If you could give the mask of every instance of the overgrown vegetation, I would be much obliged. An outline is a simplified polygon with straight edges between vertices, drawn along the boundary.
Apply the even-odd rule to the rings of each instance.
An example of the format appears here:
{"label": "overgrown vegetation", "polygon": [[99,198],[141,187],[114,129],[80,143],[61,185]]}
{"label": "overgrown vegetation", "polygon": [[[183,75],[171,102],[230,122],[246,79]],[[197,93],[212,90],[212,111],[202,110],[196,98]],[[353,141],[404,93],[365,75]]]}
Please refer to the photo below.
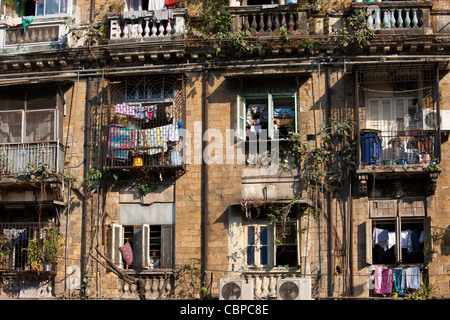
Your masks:
{"label": "overgrown vegetation", "polygon": [[367,26],[367,18],[369,17],[369,13],[365,10],[357,10],[348,18],[348,23],[351,28],[351,32],[345,27],[339,29],[338,34],[341,36],[340,43],[343,47],[346,47],[351,50],[354,49],[360,49],[367,45],[369,45],[371,40],[374,38],[374,31]]}
{"label": "overgrown vegetation", "polygon": [[205,3],[203,0],[188,0],[188,6],[195,13],[187,18],[187,31],[195,37],[203,40],[210,41],[212,47],[217,56],[225,45],[230,45],[235,51],[253,51],[252,47],[244,37],[249,36],[252,30],[244,30],[236,32],[232,32],[233,20],[231,14],[226,10],[228,1],[226,0],[212,0]]}
{"label": "overgrown vegetation", "polygon": [[[325,192],[332,192],[340,188],[342,181],[347,178],[356,165],[356,142],[352,137],[355,121],[351,118],[345,120],[330,119],[329,125],[322,124],[321,130],[319,134],[318,144],[304,141],[298,133],[291,132],[288,145],[284,152],[284,156],[292,156],[296,167],[300,169],[301,175],[305,180],[306,190],[308,198],[315,206],[310,208],[310,214],[313,216],[319,215],[323,209],[321,205]],[[293,198],[290,203],[279,208],[274,208],[269,217],[273,223],[281,223],[283,230],[287,221],[289,221],[288,215],[291,209],[296,202],[298,198]]]}

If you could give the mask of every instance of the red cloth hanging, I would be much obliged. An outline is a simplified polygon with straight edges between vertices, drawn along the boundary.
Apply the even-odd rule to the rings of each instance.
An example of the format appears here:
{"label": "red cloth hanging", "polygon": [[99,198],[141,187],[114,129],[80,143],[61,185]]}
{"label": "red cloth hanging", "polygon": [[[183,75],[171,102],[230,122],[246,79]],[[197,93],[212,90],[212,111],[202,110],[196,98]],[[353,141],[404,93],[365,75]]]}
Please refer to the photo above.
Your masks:
{"label": "red cloth hanging", "polygon": [[128,270],[128,266],[133,264],[133,254],[132,249],[128,241],[127,243],[119,248],[120,252],[121,252],[127,266],[126,267]]}
{"label": "red cloth hanging", "polygon": [[165,0],[165,6],[170,9],[175,8],[177,1],[178,0]]}

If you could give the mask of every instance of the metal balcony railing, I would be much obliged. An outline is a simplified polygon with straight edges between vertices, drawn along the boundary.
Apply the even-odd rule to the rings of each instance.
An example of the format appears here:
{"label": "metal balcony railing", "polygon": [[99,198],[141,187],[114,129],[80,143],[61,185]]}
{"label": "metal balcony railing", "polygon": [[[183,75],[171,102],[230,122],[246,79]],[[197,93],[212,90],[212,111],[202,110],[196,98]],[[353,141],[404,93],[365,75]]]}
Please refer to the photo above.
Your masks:
{"label": "metal balcony railing", "polygon": [[16,144],[10,144],[0,145],[0,166],[1,174],[20,175],[29,174],[42,166],[46,167],[47,172],[63,174],[65,151],[57,142],[48,142],[44,143]]}
{"label": "metal balcony railing", "polygon": [[437,132],[433,131],[415,130],[398,132],[369,130],[361,132],[361,162],[364,166],[368,164],[375,165],[396,165],[419,164],[430,164],[433,162],[438,161],[440,152],[440,146],[437,140]]}
{"label": "metal balcony railing", "polygon": [[53,224],[47,222],[13,223],[6,223],[0,222],[0,271],[31,271],[29,255],[27,249],[32,239],[41,239],[44,237],[45,233]]}

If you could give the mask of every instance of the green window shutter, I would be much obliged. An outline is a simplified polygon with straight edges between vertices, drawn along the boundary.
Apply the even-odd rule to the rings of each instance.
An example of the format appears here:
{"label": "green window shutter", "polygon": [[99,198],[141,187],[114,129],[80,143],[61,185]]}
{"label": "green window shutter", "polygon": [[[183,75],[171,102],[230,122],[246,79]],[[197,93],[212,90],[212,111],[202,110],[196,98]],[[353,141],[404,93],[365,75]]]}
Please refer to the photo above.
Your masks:
{"label": "green window shutter", "polygon": [[238,95],[237,98],[237,128],[236,126],[237,132],[237,137],[243,140],[245,140],[246,136],[246,104],[245,99]]}

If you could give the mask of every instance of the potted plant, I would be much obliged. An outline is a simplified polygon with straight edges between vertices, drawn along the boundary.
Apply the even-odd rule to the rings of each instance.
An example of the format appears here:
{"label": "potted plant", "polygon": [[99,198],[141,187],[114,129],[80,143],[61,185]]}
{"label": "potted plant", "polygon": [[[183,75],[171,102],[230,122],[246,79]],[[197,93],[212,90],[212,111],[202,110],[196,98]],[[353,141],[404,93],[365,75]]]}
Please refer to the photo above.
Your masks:
{"label": "potted plant", "polygon": [[122,12],[124,10],[125,2],[117,3],[119,2],[113,2],[109,7],[110,12]]}
{"label": "potted plant", "polygon": [[30,240],[27,248],[25,248],[21,249],[27,252],[27,258],[31,271],[34,271],[39,272],[42,268],[43,264],[42,263],[42,240],[35,238],[31,240]]}
{"label": "potted plant", "polygon": [[8,241],[9,240],[5,238],[7,237],[2,236],[1,238],[0,236],[0,270],[7,270],[9,266],[9,261],[11,250],[7,245]]}
{"label": "potted plant", "polygon": [[60,247],[61,245],[60,240],[62,236],[58,231],[57,226],[53,226],[51,229],[47,230],[42,242],[43,255],[43,259],[44,271],[51,271],[52,267],[58,263],[58,260],[61,254],[60,251]]}

